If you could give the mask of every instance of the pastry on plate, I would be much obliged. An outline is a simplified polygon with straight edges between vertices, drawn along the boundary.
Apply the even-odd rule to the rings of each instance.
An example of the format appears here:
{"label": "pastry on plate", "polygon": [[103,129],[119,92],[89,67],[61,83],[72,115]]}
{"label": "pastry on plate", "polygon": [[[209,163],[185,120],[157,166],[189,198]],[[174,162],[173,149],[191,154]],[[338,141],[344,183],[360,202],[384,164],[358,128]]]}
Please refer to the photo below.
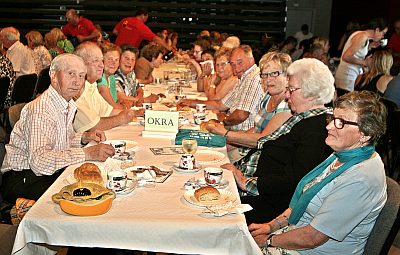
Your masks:
{"label": "pastry on plate", "polygon": [[197,201],[202,202],[216,201],[220,199],[221,197],[220,192],[215,188],[210,186],[206,186],[198,189],[194,192],[194,197],[195,197]]}
{"label": "pastry on plate", "polygon": [[103,184],[103,179],[101,173],[101,172],[97,165],[92,163],[84,163],[79,167],[74,170],[74,178],[78,181],[89,183]]}

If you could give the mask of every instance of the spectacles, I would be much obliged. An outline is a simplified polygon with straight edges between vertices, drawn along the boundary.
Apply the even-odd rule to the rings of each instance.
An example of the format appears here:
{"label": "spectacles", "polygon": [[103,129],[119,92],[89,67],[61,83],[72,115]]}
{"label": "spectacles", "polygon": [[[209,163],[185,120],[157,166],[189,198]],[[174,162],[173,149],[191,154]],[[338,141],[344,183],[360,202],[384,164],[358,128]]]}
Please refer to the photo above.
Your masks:
{"label": "spectacles", "polygon": [[231,62],[228,61],[224,61],[226,62],[216,63],[216,67],[224,67]]}
{"label": "spectacles", "polygon": [[267,73],[260,73],[260,76],[262,79],[270,77],[277,77],[284,73],[284,71],[280,70],[282,71],[275,71]]}
{"label": "spectacles", "polygon": [[300,89],[302,88],[300,88],[286,87],[286,91],[287,91],[291,94]]}
{"label": "spectacles", "polygon": [[335,117],[334,115],[330,114],[328,114],[326,119],[328,124],[332,122],[333,121],[335,128],[339,129],[343,129],[346,124],[350,125],[359,126],[358,123],[350,121],[345,120],[342,118]]}

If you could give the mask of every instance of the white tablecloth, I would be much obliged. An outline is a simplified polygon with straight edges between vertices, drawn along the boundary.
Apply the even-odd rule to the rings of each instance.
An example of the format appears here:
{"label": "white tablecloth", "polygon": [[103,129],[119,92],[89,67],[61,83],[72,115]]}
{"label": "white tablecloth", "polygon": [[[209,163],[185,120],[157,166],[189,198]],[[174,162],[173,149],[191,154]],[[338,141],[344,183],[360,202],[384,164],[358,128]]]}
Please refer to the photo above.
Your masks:
{"label": "white tablecloth", "polygon": [[[202,171],[192,174],[182,174],[175,172],[164,182],[151,188],[138,188],[128,195],[118,195],[108,213],[99,216],[85,217],[72,216],[63,212],[58,205],[52,202],[51,196],[67,184],[66,178],[72,173],[74,167],[69,167],[56,181],[36,203],[20,223],[14,245],[13,254],[52,254],[51,251],[34,243],[64,246],[99,247],[190,254],[210,254],[214,255],[223,254],[261,254],[260,250],[248,231],[244,215],[229,215],[217,218],[210,215],[202,213],[203,209],[190,204],[183,198],[184,191],[183,184],[193,176],[202,177]],[[151,147],[172,146],[173,140],[154,138],[145,138],[141,136],[142,126],[125,125],[106,132],[107,139],[116,139],[135,140],[138,144],[136,151],[136,165],[154,165],[166,169],[179,160],[180,155],[170,155],[156,156],[147,148]],[[239,197],[232,173],[224,170],[224,178],[229,181],[229,188],[234,194],[239,202]],[[209,166],[217,166],[228,161],[227,156],[223,161]],[[226,153],[226,148],[212,149]]]}

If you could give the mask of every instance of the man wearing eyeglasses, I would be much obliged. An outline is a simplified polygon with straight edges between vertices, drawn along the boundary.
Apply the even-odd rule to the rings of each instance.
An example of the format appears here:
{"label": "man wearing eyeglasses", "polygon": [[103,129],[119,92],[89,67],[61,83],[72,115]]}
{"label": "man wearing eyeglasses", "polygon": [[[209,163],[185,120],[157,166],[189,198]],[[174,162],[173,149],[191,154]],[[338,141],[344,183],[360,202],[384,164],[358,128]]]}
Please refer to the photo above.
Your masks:
{"label": "man wearing eyeglasses", "polygon": [[237,84],[232,91],[219,101],[211,100],[205,101],[184,99],[179,102],[180,105],[186,105],[194,108],[196,104],[203,103],[207,105],[207,109],[214,110],[219,110],[218,119],[220,121],[232,131],[241,131],[251,129],[254,125],[254,120],[258,110],[263,94],[259,69],[255,63],[250,46],[246,45],[241,45],[241,46],[233,50],[230,59],[230,63],[233,69],[234,73],[239,79]]}

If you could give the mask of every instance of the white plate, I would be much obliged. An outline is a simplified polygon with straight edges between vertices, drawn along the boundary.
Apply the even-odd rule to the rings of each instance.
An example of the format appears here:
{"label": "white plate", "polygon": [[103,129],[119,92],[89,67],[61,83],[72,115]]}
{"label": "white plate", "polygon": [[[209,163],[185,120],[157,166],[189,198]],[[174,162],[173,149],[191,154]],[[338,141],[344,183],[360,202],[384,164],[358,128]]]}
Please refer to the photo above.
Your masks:
{"label": "white plate", "polygon": [[198,150],[194,155],[196,159],[198,162],[203,164],[208,163],[217,163],[221,161],[225,158],[225,154],[222,153],[217,151],[209,150]]}
{"label": "white plate", "polygon": [[181,173],[195,173],[202,169],[201,165],[200,164],[198,168],[190,169],[184,169],[179,167],[179,163],[174,163],[173,169],[178,172]]}
{"label": "white plate", "polygon": [[[212,186],[218,189],[222,189],[226,188],[229,184],[229,181],[224,179],[222,179],[218,185]],[[197,183],[200,187],[207,186],[207,185],[204,178],[198,178],[197,181]]]}
{"label": "white plate", "polygon": [[224,190],[220,190],[221,197],[219,200],[213,201],[198,201],[194,196],[194,194],[195,190],[187,190],[183,195],[186,201],[192,204],[197,206],[204,207],[216,205],[222,205],[226,204],[230,202],[235,202],[236,198],[232,192]]}

